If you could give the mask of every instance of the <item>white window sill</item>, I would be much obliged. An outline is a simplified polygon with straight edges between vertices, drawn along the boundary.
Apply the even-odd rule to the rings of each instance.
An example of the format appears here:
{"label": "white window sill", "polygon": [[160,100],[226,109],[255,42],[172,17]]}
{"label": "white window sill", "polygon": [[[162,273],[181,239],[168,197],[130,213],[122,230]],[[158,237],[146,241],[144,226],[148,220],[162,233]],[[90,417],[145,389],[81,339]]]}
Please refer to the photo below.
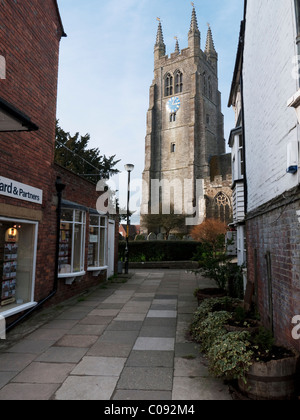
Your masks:
{"label": "white window sill", "polygon": [[100,275],[102,271],[106,271],[108,268],[108,266],[104,266],[100,267],[88,267],[87,271],[90,272],[92,272],[94,277],[98,277]]}
{"label": "white window sill", "polygon": [[29,302],[31,303],[23,304],[19,305],[6,311],[2,312],[0,312],[0,315],[5,318],[8,318],[21,312],[26,311],[36,306],[37,306],[37,302]]}
{"label": "white window sill", "polygon": [[72,273],[66,273],[60,274],[59,273],[58,278],[63,279],[65,279],[65,284],[68,285],[72,285],[75,280],[80,277],[82,277],[87,273],[84,271],[80,271],[82,272]]}

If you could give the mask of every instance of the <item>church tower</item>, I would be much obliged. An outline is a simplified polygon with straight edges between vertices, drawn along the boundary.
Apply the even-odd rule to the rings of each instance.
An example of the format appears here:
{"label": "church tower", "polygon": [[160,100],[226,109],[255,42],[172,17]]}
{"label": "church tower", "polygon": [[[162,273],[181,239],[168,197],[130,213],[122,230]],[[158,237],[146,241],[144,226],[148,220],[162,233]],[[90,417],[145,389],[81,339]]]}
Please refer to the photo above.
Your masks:
{"label": "church tower", "polygon": [[218,89],[218,55],[215,49],[211,27],[208,28],[205,50],[201,50],[201,35],[198,25],[195,7],[193,7],[190,28],[188,34],[188,47],[180,50],[179,42],[176,37],[175,50],[170,56],[166,55],[166,46],[164,42],[162,23],[159,21],[154,53],[154,79],[150,89],[150,102],[147,117],[147,128],[145,154],[145,168],[143,174],[143,184],[142,219],[141,223],[143,229],[143,214],[150,214],[168,211],[168,200],[172,211],[176,214],[192,214],[187,209],[195,208],[197,199],[196,192],[199,181],[209,178],[211,157],[225,154],[224,121],[221,111],[221,95]]}

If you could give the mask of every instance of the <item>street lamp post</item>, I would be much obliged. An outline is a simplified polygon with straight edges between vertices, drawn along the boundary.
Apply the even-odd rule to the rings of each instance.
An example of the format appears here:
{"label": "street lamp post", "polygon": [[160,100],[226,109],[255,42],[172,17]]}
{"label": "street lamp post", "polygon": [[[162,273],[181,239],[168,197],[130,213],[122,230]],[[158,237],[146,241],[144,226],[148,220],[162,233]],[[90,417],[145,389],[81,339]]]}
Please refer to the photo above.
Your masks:
{"label": "street lamp post", "polygon": [[130,183],[131,173],[134,169],[134,165],[130,164],[126,164],[128,165],[125,165],[125,169],[128,173],[128,186],[127,205],[127,226],[126,239],[125,258],[125,274],[129,274],[129,237],[130,217]]}

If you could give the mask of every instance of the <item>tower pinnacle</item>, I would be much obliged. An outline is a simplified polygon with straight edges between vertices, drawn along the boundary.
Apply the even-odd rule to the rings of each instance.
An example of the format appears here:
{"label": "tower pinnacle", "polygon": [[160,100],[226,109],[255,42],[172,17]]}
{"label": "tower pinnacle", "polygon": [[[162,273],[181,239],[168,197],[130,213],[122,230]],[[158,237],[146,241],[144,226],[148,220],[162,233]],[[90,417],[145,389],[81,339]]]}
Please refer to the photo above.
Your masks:
{"label": "tower pinnacle", "polygon": [[178,54],[180,53],[180,49],[178,39],[178,37],[175,37],[176,42],[175,49],[175,53],[179,53]]}
{"label": "tower pinnacle", "polygon": [[200,46],[201,36],[198,26],[197,17],[195,7],[193,3],[192,2],[193,8],[191,22],[190,28],[188,36],[189,42],[189,47],[195,50],[194,51],[194,52],[198,52],[200,50]]}
{"label": "tower pinnacle", "polygon": [[199,32],[198,24],[197,20],[196,11],[194,5],[193,6],[192,17],[191,21],[190,32]]}
{"label": "tower pinnacle", "polygon": [[208,25],[208,30],[206,44],[205,52],[208,54],[216,54],[215,46],[214,43],[211,28],[209,24]]}
{"label": "tower pinnacle", "polygon": [[159,21],[157,34],[155,48],[154,53],[155,51],[155,60],[159,59],[160,58],[166,54],[166,46],[164,42],[163,32],[161,23],[160,18],[157,18],[158,22]]}
{"label": "tower pinnacle", "polygon": [[209,24],[208,26],[208,30],[206,42],[205,53],[211,63],[215,68],[217,71],[218,63],[218,55],[216,51],[214,43],[211,28]]}

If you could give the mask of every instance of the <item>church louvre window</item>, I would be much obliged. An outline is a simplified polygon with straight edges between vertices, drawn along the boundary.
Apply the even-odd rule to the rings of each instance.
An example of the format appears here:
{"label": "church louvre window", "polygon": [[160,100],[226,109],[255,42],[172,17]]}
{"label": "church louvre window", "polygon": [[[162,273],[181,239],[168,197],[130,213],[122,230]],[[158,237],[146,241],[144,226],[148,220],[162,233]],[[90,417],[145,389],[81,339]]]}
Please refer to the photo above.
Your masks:
{"label": "church louvre window", "polygon": [[175,77],[175,93],[182,93],[183,91],[183,73],[179,71],[177,71]]}
{"label": "church louvre window", "polygon": [[169,96],[173,95],[174,88],[173,87],[174,79],[172,75],[170,74],[169,73],[166,77],[165,82],[165,96]]}
{"label": "church louvre window", "polygon": [[171,113],[170,116],[170,122],[176,122],[176,113]]}

